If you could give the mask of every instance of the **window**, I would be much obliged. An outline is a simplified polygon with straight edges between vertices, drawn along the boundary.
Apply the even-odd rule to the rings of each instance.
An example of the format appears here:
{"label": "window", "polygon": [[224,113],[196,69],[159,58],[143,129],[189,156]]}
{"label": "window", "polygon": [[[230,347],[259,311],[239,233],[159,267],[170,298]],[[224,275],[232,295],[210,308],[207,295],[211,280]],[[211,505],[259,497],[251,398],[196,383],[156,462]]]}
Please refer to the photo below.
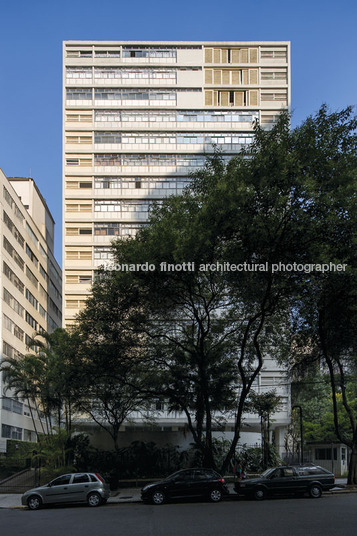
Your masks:
{"label": "window", "polygon": [[38,281],[37,279],[30,269],[26,265],[26,274],[28,278],[33,284],[37,289],[38,287]]}
{"label": "window", "polygon": [[22,428],[12,426],[4,424],[2,424],[2,437],[5,438],[18,440],[22,440]]}
{"label": "window", "polygon": [[26,242],[26,252],[29,257],[36,267],[38,267],[38,261],[37,257],[36,257],[31,249]]}
{"label": "window", "polygon": [[53,486],[57,486],[69,484],[71,477],[71,475],[62,475],[51,482],[52,487]]}
{"label": "window", "polygon": [[17,314],[23,318],[24,314],[24,308],[11,294],[5,287],[3,290],[3,294],[4,300]]}
{"label": "window", "polygon": [[35,234],[32,230],[30,226],[29,226],[27,222],[26,223],[26,229],[35,245],[38,246],[38,240]]}
{"label": "window", "polygon": [[39,305],[37,300],[30,291],[26,288],[25,294],[27,299],[36,310],[38,309],[38,305]]}
{"label": "window", "polygon": [[7,315],[3,314],[3,326],[20,340],[23,341],[24,339],[24,331],[11,320]]}
{"label": "window", "polygon": [[23,357],[23,356],[19,351],[14,348],[9,344],[7,342],[3,341],[3,352],[5,356],[17,359],[18,358],[19,359]]}
{"label": "window", "polygon": [[315,451],[315,459],[318,460],[331,460],[332,458],[332,453],[333,455],[333,459],[337,461],[337,448],[331,448],[333,447],[329,448],[316,448]]}
{"label": "window", "polygon": [[92,100],[92,89],[90,88],[67,88],[66,92],[67,100]]}
{"label": "window", "polygon": [[35,330],[37,331],[37,322],[27,311],[25,317],[27,323]]}
{"label": "window", "polygon": [[17,252],[10,242],[9,242],[5,236],[4,235],[3,240],[4,248],[10,255],[22,270],[24,270],[24,262],[20,255]]}
{"label": "window", "polygon": [[24,285],[17,275],[13,272],[9,266],[4,262],[3,263],[3,272],[5,275],[13,284],[23,295],[24,292]]}
{"label": "window", "polygon": [[3,211],[3,220],[5,224],[11,232],[21,247],[24,247],[24,239],[21,234],[13,223],[10,217],[9,217],[5,211]]}
{"label": "window", "polygon": [[88,475],[86,474],[75,474],[73,478],[72,484],[85,483],[89,482],[90,480]]}

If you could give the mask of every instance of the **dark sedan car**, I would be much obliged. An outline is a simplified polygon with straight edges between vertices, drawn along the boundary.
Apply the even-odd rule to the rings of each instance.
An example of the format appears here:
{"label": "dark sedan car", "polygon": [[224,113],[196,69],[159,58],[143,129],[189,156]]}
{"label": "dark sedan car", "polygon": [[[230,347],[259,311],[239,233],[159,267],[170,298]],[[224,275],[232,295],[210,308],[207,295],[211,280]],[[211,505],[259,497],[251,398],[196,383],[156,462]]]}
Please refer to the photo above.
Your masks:
{"label": "dark sedan car", "polygon": [[280,494],[284,495],[289,494],[303,494],[308,493],[311,498],[319,498],[323,491],[327,491],[333,487],[335,482],[334,475],[322,467],[310,464],[308,465],[300,465],[284,466],[268,469],[259,477],[236,482],[234,486],[235,491],[239,494],[253,497],[257,500],[262,500],[269,495]]}
{"label": "dark sedan car", "polygon": [[194,468],[179,471],[169,476],[164,480],[145,486],[141,491],[141,497],[143,501],[148,501],[158,505],[172,499],[195,497],[203,497],[208,499],[213,502],[219,502],[223,496],[229,494],[229,492],[224,479],[212,469]]}

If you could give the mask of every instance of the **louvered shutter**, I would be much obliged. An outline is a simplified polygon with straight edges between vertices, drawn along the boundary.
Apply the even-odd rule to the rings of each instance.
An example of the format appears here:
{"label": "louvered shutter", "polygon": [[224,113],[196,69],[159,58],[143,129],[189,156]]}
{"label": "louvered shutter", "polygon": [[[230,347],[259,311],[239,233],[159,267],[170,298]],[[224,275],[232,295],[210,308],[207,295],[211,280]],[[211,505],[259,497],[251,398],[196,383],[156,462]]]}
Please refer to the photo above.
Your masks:
{"label": "louvered shutter", "polygon": [[211,106],[213,103],[213,92],[211,91],[205,91],[205,105],[207,106]]}
{"label": "louvered shutter", "polygon": [[250,90],[249,93],[249,105],[252,106],[257,106],[258,104],[258,91],[256,90]]}
{"label": "louvered shutter", "polygon": [[220,94],[220,105],[223,106],[228,106],[229,104],[229,92],[227,91],[221,91]]}
{"label": "louvered shutter", "polygon": [[252,84],[257,84],[258,82],[258,70],[256,69],[251,69],[249,72],[249,83]]}
{"label": "louvered shutter", "polygon": [[221,63],[221,50],[219,49],[214,49],[214,63]]}
{"label": "louvered shutter", "polygon": [[212,63],[213,55],[213,50],[210,48],[206,48],[205,51],[205,63]]}
{"label": "louvered shutter", "polygon": [[252,63],[258,63],[258,49],[256,48],[252,48],[250,49],[249,50],[249,62]]}
{"label": "louvered shutter", "polygon": [[222,74],[221,70],[214,70],[213,73],[214,84],[219,85],[222,83],[221,80],[221,74]]}
{"label": "louvered shutter", "polygon": [[237,106],[243,106],[244,104],[244,92],[242,91],[235,91],[234,94],[234,105]]}
{"label": "louvered shutter", "polygon": [[241,49],[240,52],[241,62],[244,63],[248,63],[248,49]]}
{"label": "louvered shutter", "polygon": [[246,85],[248,84],[248,70],[246,69],[245,68],[242,72],[242,74],[243,84]]}
{"label": "louvered shutter", "polygon": [[241,71],[237,70],[233,70],[232,73],[232,84],[235,85],[240,85],[241,81]]}
{"label": "louvered shutter", "polygon": [[231,54],[232,63],[239,63],[239,49],[232,49]]}
{"label": "louvered shutter", "polygon": [[230,83],[230,71],[228,70],[223,70],[222,73],[222,84],[227,85],[231,84]]}
{"label": "louvered shutter", "polygon": [[212,84],[213,82],[213,73],[212,69],[206,69],[205,72],[205,83],[208,84]]}
{"label": "louvered shutter", "polygon": [[222,49],[221,54],[222,52],[222,63],[228,63],[228,50],[226,49]]}

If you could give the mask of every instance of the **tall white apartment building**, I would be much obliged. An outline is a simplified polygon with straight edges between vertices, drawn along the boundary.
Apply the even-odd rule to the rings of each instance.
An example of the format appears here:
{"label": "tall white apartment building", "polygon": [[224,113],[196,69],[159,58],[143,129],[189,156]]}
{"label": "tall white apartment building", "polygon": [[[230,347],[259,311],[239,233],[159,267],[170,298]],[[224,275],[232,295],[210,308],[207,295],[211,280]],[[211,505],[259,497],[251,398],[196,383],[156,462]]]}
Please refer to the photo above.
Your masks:
{"label": "tall white apartment building", "polygon": [[[0,241],[0,310],[1,319],[0,336],[0,346],[1,356],[15,358],[30,352],[28,344],[36,332],[46,331],[50,332],[62,325],[62,272],[53,255],[54,233],[54,221],[44,199],[32,178],[7,178],[0,168],[0,207],[2,220]],[[6,389],[3,373],[0,373],[0,452],[6,452],[6,439],[30,441],[36,440],[30,409],[25,401],[19,399],[10,391]],[[34,411],[37,431],[42,431],[39,416]]]}
{"label": "tall white apartment building", "polygon": [[132,236],[147,221],[150,204],[168,195],[180,193],[190,180],[190,173],[204,166],[206,155],[213,152],[213,143],[221,148],[227,160],[252,141],[255,121],[266,127],[272,125],[278,113],[290,106],[290,46],[288,42],[132,42],[66,41],[63,50],[63,67],[64,137],[63,142],[64,248],[64,321],[68,326],[84,304],[97,268],[111,260],[110,244],[113,238]]}

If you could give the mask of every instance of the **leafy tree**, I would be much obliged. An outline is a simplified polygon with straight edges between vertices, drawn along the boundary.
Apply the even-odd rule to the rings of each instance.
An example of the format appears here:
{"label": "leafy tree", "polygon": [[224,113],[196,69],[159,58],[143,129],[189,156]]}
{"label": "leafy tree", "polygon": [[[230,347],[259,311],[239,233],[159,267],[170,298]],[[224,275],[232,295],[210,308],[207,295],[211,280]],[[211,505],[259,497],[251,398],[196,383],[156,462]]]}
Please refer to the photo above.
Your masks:
{"label": "leafy tree", "polygon": [[249,396],[249,401],[247,404],[247,409],[258,414],[261,420],[262,446],[262,465],[265,469],[271,466],[270,451],[271,453],[270,444],[270,427],[272,415],[278,410],[281,405],[281,397],[277,395],[275,389],[264,393],[256,393],[253,391]]}
{"label": "leafy tree", "polygon": [[[303,125],[294,135],[294,143],[298,154],[304,157],[301,171],[305,178],[305,190],[302,195],[302,206],[304,211],[306,232],[305,241],[307,255],[317,263],[331,262],[345,264],[346,270],[341,272],[311,273],[301,278],[301,286],[294,303],[294,325],[295,331],[294,346],[296,362],[318,361],[329,372],[333,409],[335,433],[340,440],[351,448],[348,483],[357,483],[357,424],[355,410],[348,396],[348,383],[355,378],[356,334],[356,245],[357,215],[356,204],[357,140],[356,131],[357,121],[350,108],[330,114],[324,105],[315,118],[308,118]],[[345,412],[349,426],[348,434],[339,409],[339,397]]]}
{"label": "leafy tree", "polygon": [[[246,400],[267,356],[281,359],[288,354],[292,320],[295,333],[293,349],[299,352],[318,348],[330,371],[333,394],[341,390],[343,402],[353,428],[354,418],[343,392],[346,373],[352,370],[355,282],[353,270],[340,273],[310,271],[309,265],[333,261],[353,266],[355,261],[355,227],[356,123],[350,108],[331,115],[325,106],[291,133],[288,115],[283,114],[269,132],[257,126],[253,145],[225,166],[219,154],[207,160],[206,167],[194,177],[192,185],[182,195],[167,199],[154,209],[148,226],[141,230],[134,239],[115,243],[114,247],[117,263],[127,265],[130,269],[105,274],[95,283],[81,327],[89,333],[93,328],[93,343],[111,345],[114,360],[129,354],[127,342],[131,337],[135,355],[133,374],[128,384],[147,397],[161,396],[169,402],[169,409],[183,412],[204,464],[214,466],[212,432],[217,415],[224,419],[227,410],[235,415],[234,438],[220,470],[225,471],[237,448]],[[225,264],[244,265],[245,269],[233,271],[200,267],[207,265]],[[304,269],[283,269],[290,263],[308,267]],[[181,265],[181,270],[162,269],[171,265]],[[116,338],[123,347],[115,351]],[[339,389],[335,389],[338,371]],[[195,269],[189,269],[189,263],[194,263]]]}

